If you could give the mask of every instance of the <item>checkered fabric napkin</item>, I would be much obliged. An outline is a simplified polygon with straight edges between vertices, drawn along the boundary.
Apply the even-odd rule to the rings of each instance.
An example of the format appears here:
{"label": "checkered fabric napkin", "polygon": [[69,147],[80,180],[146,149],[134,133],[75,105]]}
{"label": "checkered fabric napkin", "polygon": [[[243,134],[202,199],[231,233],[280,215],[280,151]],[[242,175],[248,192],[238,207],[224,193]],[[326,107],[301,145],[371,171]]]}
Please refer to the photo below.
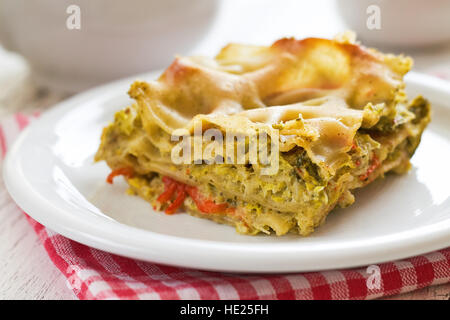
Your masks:
{"label": "checkered fabric napkin", "polygon": [[[40,239],[53,263],[66,276],[68,285],[80,299],[368,299],[406,292],[432,285],[450,282],[450,248],[399,261],[386,263],[375,266],[354,269],[277,275],[271,274],[248,275],[201,271],[153,264],[122,257],[85,246],[53,232],[26,215],[28,220]],[[20,131],[34,118],[17,114],[0,122],[0,147],[3,157],[6,151]],[[371,277],[378,273],[381,277]]]}

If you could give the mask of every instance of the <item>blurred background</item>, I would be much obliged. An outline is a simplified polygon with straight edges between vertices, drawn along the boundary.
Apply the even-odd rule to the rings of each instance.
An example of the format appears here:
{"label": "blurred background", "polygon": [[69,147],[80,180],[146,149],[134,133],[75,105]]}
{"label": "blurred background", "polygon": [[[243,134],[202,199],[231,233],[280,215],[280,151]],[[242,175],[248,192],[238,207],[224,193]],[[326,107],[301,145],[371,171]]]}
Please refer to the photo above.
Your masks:
{"label": "blurred background", "polygon": [[415,60],[415,70],[450,79],[450,0],[323,0],[309,1],[287,0],[119,0],[0,0],[0,116],[18,111],[34,111],[43,109],[72,94],[106,82],[139,73],[165,68],[176,54],[187,55],[196,54],[213,56],[227,43],[236,42],[268,45],[280,37],[330,37],[349,29],[356,31],[359,39],[365,46],[375,46],[384,51],[410,54]]}

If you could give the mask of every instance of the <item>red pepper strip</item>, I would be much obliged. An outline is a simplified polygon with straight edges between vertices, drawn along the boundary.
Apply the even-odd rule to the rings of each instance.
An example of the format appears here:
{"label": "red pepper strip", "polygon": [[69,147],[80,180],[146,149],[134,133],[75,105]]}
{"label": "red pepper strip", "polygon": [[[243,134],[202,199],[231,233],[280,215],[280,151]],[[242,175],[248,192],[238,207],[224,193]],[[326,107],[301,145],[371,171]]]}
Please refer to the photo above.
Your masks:
{"label": "red pepper strip", "polygon": [[134,174],[133,169],[124,167],[126,168],[121,168],[113,170],[108,176],[106,180],[108,184],[113,184],[113,181],[116,176],[122,175],[126,177],[127,178],[131,178],[133,175]]}
{"label": "red pepper strip", "polygon": [[197,187],[188,186],[183,183],[179,182],[168,177],[164,176],[162,180],[165,186],[164,192],[158,197],[157,201],[163,204],[170,200],[176,191],[176,197],[174,201],[169,205],[165,211],[168,214],[173,214],[183,203],[188,193],[196,205],[199,210],[204,213],[227,213],[229,214],[234,213],[235,208],[230,208],[227,203],[217,204],[211,199],[205,199],[198,191]]}
{"label": "red pepper strip", "polygon": [[162,180],[166,187],[169,184],[176,183],[178,182],[166,176],[164,176],[163,175]]}
{"label": "red pepper strip", "polygon": [[227,203],[217,204],[212,200],[208,199],[204,199],[202,195],[199,193],[197,188],[195,187],[190,186],[186,186],[186,191],[195,203],[197,207],[201,212],[206,213],[221,213],[225,212],[228,207]]}
{"label": "red pepper strip", "polygon": [[371,164],[368,169],[366,173],[365,174],[360,176],[359,179],[362,181],[366,180],[375,170],[375,169],[379,167],[380,163],[378,157],[375,155],[373,155],[373,160],[372,158]]}
{"label": "red pepper strip", "polygon": [[164,181],[165,185],[165,189],[163,193],[157,198],[157,201],[162,204],[163,204],[170,200],[172,197],[174,193],[177,188],[177,184],[175,181],[171,180],[172,181]]}
{"label": "red pepper strip", "polygon": [[177,189],[177,196],[175,200],[171,203],[165,211],[166,214],[173,214],[183,203],[186,197],[185,185],[181,184],[178,184]]}

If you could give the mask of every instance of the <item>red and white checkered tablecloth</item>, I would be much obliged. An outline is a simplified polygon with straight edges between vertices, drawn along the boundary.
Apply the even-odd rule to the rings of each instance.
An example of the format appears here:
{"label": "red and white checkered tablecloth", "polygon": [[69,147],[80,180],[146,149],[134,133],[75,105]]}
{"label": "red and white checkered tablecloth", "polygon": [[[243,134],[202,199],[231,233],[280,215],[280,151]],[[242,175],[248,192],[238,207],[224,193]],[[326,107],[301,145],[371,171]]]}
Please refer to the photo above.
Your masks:
{"label": "red and white checkered tablecloth", "polygon": [[[122,257],[88,247],[64,237],[48,229],[31,218],[27,215],[28,220],[39,237],[51,260],[67,279],[67,284],[80,299],[371,299],[411,291],[428,286],[450,282],[450,248],[441,250],[399,261],[384,263],[374,267],[382,277],[378,280],[372,277],[374,271],[366,267],[354,269],[276,275],[272,274],[245,275],[184,269],[144,262]],[[8,148],[21,130],[29,123],[30,119],[22,114],[16,114],[0,122],[0,146],[3,158]]]}

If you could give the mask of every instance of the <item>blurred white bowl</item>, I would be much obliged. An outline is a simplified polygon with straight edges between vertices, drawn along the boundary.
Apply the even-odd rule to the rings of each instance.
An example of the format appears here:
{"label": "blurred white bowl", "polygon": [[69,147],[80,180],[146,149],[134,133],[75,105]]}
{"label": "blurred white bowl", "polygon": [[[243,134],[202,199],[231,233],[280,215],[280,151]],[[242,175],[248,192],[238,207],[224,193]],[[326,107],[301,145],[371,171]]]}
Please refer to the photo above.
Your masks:
{"label": "blurred white bowl", "polygon": [[[337,2],[338,8],[345,21],[351,29],[357,32],[358,36],[365,44],[379,46],[399,48],[410,47],[422,47],[440,44],[450,43],[450,0],[353,0],[349,1],[339,0]],[[373,11],[366,12],[370,5],[375,5],[380,8],[381,28],[370,30],[367,25],[367,20]]]}
{"label": "blurred white bowl", "polygon": [[[125,1],[97,0],[42,0],[38,1],[20,0],[0,0],[0,43],[8,49],[22,54],[29,62],[35,77],[45,85],[66,91],[79,91],[97,84],[126,76],[131,74],[140,73],[167,65],[177,53],[184,53],[195,45],[204,36],[215,16],[218,6],[218,0],[129,0]],[[67,8],[74,3],[80,8],[80,29],[68,29],[66,22],[74,12],[67,13]]]}

